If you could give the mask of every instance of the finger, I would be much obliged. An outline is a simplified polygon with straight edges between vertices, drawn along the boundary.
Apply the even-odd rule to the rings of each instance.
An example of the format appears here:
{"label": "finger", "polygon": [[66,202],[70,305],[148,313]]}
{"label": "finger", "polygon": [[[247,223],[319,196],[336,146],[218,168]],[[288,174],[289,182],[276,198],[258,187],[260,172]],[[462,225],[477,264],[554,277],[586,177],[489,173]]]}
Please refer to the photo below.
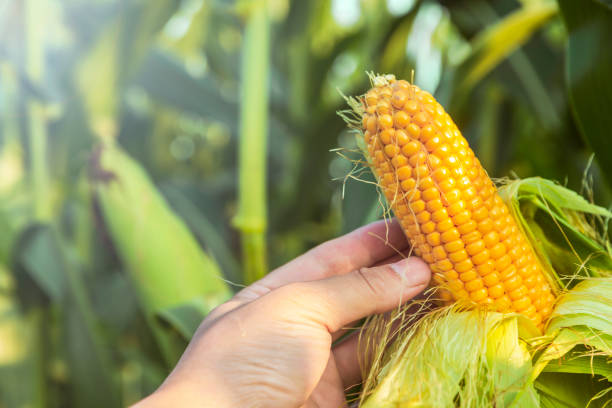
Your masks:
{"label": "finger", "polygon": [[349,272],[364,267],[368,267],[396,253],[396,249],[402,250],[408,246],[408,242],[396,218],[390,220],[382,220],[369,224],[343,236],[329,241],[318,246],[276,270],[266,277],[267,283],[283,285],[294,281],[315,280]]}
{"label": "finger", "polygon": [[410,257],[391,264],[368,268],[362,268],[347,274],[316,281],[301,283],[296,287],[287,286],[284,292],[286,296],[300,296],[300,303],[303,307],[295,313],[302,311],[311,317],[318,316],[320,324],[325,325],[330,333],[334,333],[349,323],[372,314],[385,312],[396,307],[420,293],[427,285],[431,276],[428,266],[421,260],[414,257]]}
{"label": "finger", "polygon": [[[401,326],[400,322],[396,321],[388,321],[391,326],[388,332],[382,333],[376,333],[374,338],[369,338],[367,342],[375,348],[359,345],[361,332],[354,332],[335,345],[332,350],[336,363],[339,374],[343,381],[345,388],[351,387],[362,382],[362,370],[363,364],[371,364],[372,360],[376,354],[378,347],[386,348],[386,345],[392,344]],[[388,314],[384,314],[386,320]],[[362,354],[367,351],[367,355]]]}
{"label": "finger", "polygon": [[[336,332],[332,334],[332,341],[338,340],[341,336],[345,335],[349,331],[353,331],[360,327],[360,319],[352,322],[342,328]],[[397,262],[409,256],[411,249],[404,249],[400,254],[396,254],[389,257],[382,261],[376,263],[374,266],[379,266]]]}
{"label": "finger", "polygon": [[336,332],[332,333],[332,342],[340,341],[339,340],[343,336],[347,335],[357,330],[361,327],[362,319],[355,321],[348,324],[344,326],[339,330]]}
{"label": "finger", "polygon": [[[248,302],[252,301],[268,293],[273,289],[263,285],[259,281],[245,289],[228,301],[220,305],[211,311],[208,315],[205,322],[207,326],[224,315],[232,311]],[[396,262],[409,256],[411,252],[411,248],[403,248],[400,253],[394,252],[393,255],[375,263],[374,265],[378,266]],[[353,330],[357,327],[359,320],[357,320],[340,329],[338,332],[332,334],[332,341],[335,341],[348,331]]]}
{"label": "finger", "polygon": [[330,407],[337,408],[346,408],[347,406],[344,393],[343,382],[338,372],[333,356],[330,355],[327,365],[317,385],[305,404],[303,408],[315,407],[320,408]]}
{"label": "finger", "polygon": [[[355,332],[336,344],[332,347],[332,352],[334,356],[339,374],[343,381],[345,388],[349,388],[363,382],[362,373],[362,368],[365,363],[367,365],[372,364],[372,360],[377,353],[378,347],[386,348],[386,345],[391,345],[396,337],[396,330],[401,326],[396,322],[390,322],[394,327],[384,334],[378,333],[381,337],[377,335],[373,338],[368,339],[369,346],[360,345],[360,332]],[[367,351],[367,355],[363,354]]]}
{"label": "finger", "polygon": [[372,223],[343,236],[322,244],[275,270],[254,284],[244,289],[236,295],[240,298],[251,301],[275,289],[290,283],[316,280],[347,273],[360,268],[370,266],[391,256],[404,249],[408,246],[408,242],[397,221],[393,218],[392,222],[383,220]]}
{"label": "finger", "polygon": [[219,305],[212,310],[208,314],[200,326],[199,331],[201,331],[213,324],[216,321],[228,313],[236,309],[246,303],[238,299],[233,298]]}
{"label": "finger", "polygon": [[333,355],[339,375],[343,382],[343,385],[345,389],[353,386],[362,382],[362,378],[358,347],[359,343],[359,333],[355,332],[338,344],[333,349]]}

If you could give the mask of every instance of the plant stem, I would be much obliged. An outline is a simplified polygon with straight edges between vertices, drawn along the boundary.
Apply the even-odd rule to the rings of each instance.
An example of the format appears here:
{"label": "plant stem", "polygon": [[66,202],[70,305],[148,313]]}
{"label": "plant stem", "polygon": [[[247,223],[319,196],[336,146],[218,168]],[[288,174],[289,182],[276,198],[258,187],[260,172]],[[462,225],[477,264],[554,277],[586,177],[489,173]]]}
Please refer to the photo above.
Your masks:
{"label": "plant stem", "polygon": [[18,104],[18,81],[12,66],[7,62],[0,62],[0,100],[2,103],[2,133],[2,140],[3,148],[13,143],[19,143],[19,125],[17,108]]}
{"label": "plant stem", "polygon": [[[47,161],[47,135],[45,110],[43,104],[37,100],[30,100],[28,104],[29,128],[29,139],[31,180],[33,193],[34,209],[34,217],[42,221],[51,219],[51,208],[48,170]],[[36,84],[43,83],[45,66],[44,59],[44,26],[47,9],[47,0],[25,0],[26,40],[26,59],[27,73],[31,81]]]}
{"label": "plant stem", "polygon": [[243,260],[244,282],[248,284],[264,276],[267,271],[266,231],[267,225],[266,192],[266,170],[268,119],[268,81],[270,32],[267,1],[258,1],[251,6],[246,25],[242,58],[241,104],[239,152],[239,196],[238,211],[233,223],[241,232]]}
{"label": "plant stem", "polygon": [[33,377],[27,385],[31,393],[29,401],[31,407],[40,408],[47,406],[49,392],[47,386],[46,372],[48,368],[48,361],[49,355],[45,339],[48,333],[48,327],[46,323],[48,317],[46,312],[41,307],[36,307],[28,312],[24,321],[30,334],[28,344],[30,351],[30,360],[26,363]]}

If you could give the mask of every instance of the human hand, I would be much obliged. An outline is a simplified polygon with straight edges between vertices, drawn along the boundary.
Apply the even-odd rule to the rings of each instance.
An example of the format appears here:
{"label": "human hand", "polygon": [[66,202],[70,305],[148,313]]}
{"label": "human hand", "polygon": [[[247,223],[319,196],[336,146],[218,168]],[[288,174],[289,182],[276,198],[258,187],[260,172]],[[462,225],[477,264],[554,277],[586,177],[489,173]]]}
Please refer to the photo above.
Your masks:
{"label": "human hand", "polygon": [[387,225],[380,221],[323,244],[272,272],[262,279],[239,292],[232,299],[213,310],[201,324],[175,369],[156,392],[138,404],[137,408],[160,407],[334,407],[346,407],[344,389],[361,381],[357,353],[358,333],[353,333],[340,343],[332,346],[333,341],[339,338],[350,324],[366,316],[391,310],[424,290],[430,279],[430,271],[424,262],[414,257],[403,259],[392,249],[405,250],[408,245],[397,221]]}

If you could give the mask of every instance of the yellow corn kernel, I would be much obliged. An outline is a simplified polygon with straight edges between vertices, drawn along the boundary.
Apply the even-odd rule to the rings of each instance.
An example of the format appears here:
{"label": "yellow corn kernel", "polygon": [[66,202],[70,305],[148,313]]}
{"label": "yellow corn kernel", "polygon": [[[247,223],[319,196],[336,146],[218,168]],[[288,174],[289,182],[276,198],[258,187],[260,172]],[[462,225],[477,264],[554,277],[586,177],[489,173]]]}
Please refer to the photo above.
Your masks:
{"label": "yellow corn kernel", "polygon": [[[486,299],[488,298],[488,292],[487,288],[483,287],[480,287],[480,288],[469,292],[470,299],[475,302],[481,302]],[[489,302],[492,303],[492,300]],[[467,289],[467,284],[466,287]]]}
{"label": "yellow corn kernel", "polygon": [[375,85],[362,100],[364,113],[362,123],[369,161],[385,195],[415,249],[438,275],[436,282],[447,287],[453,299],[469,299],[502,312],[511,311],[523,313],[539,326],[545,323],[552,309],[555,298],[535,255],[486,173],[451,118],[430,94],[407,82],[386,76],[376,78]]}

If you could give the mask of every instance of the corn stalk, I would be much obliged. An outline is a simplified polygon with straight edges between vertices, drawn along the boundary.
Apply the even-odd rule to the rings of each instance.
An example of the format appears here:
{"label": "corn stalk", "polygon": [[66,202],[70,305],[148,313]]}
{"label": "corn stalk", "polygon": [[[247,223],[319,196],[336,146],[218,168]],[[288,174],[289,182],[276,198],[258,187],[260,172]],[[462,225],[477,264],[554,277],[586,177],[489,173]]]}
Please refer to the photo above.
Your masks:
{"label": "corn stalk", "polygon": [[[28,107],[29,123],[31,180],[33,193],[34,217],[40,220],[48,220],[51,215],[51,209],[49,193],[49,173],[47,169],[47,136],[45,112],[43,104],[36,100],[29,100]],[[36,84],[43,82],[45,69],[44,56],[44,38],[45,32],[41,28],[44,22],[47,6],[45,0],[27,0],[25,4],[27,73],[31,81]]]}
{"label": "corn stalk", "polygon": [[239,155],[239,196],[238,211],[234,221],[235,227],[240,230],[242,243],[244,281],[248,284],[264,276],[267,270],[266,230],[267,226],[266,193],[266,163],[268,120],[268,86],[269,46],[270,37],[267,1],[259,1],[250,8],[247,20],[243,47]]}

